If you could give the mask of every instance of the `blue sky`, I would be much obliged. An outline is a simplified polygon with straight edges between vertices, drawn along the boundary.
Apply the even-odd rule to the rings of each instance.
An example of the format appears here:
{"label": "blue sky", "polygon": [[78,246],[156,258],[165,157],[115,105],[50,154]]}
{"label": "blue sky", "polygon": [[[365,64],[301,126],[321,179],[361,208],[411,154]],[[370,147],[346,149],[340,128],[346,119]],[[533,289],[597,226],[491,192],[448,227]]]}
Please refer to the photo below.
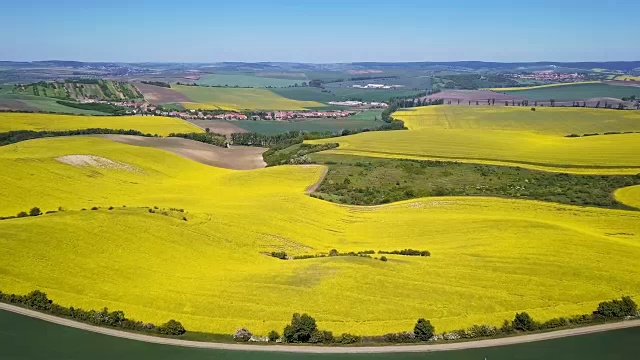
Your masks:
{"label": "blue sky", "polygon": [[300,0],[168,1],[129,1],[115,0],[98,2],[72,0],[58,1],[0,0],[0,60],[37,60],[52,59],[94,61],[164,61],[187,62],[248,61],[342,62],[363,61],[445,61],[468,60],[503,61],[583,61],[640,60],[640,22],[636,0],[606,1],[541,0],[528,2],[491,0],[421,1]]}

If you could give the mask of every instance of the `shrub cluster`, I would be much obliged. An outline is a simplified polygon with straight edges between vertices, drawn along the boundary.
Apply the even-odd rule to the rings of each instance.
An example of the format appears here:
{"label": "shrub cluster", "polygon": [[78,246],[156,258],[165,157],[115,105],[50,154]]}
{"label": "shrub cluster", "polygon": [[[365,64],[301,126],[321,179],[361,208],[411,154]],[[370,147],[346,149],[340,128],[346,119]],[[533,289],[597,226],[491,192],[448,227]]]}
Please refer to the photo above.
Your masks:
{"label": "shrub cluster", "polygon": [[[39,216],[43,214],[39,207],[33,207],[33,208],[29,210],[29,212],[22,211],[17,214],[18,215],[12,216],[0,217],[0,220],[5,220],[10,219],[27,217],[32,216],[32,217]],[[53,213],[56,211],[48,211],[47,214]]]}
{"label": "shrub cluster", "polygon": [[192,140],[213,145],[221,147],[227,147],[227,141],[225,136],[219,134],[207,132],[208,133],[170,133],[169,136],[172,137],[178,137]]}
{"label": "shrub cluster", "polygon": [[581,134],[583,135],[572,133],[574,134],[565,135],[565,137],[573,138],[580,137],[585,137],[603,135],[610,135],[623,134],[627,134],[640,133],[640,131],[627,131],[623,132],[615,131],[611,131],[609,132],[604,132],[603,134],[597,133],[589,133]]}
{"label": "shrub cluster", "polygon": [[168,88],[171,88],[170,84],[165,82],[157,81],[141,81],[141,83],[151,85]]}
{"label": "shrub cluster", "polygon": [[128,114],[130,110],[128,108],[116,105],[104,103],[83,103],[68,101],[61,100],[57,100],[56,103],[64,106],[86,110],[96,111],[118,116],[122,116]]}
{"label": "shrub cluster", "polygon": [[55,303],[48,298],[46,294],[38,290],[36,290],[26,295],[3,294],[0,290],[0,301],[21,306],[55,315],[69,318],[89,324],[114,327],[129,330],[175,336],[184,334],[186,331],[179,321],[172,320],[159,326],[149,323],[145,323],[126,318],[124,312],[120,311],[109,311],[106,307],[99,311],[70,307],[68,308]]}
{"label": "shrub cluster", "polygon": [[381,251],[383,250],[378,251],[378,254],[391,254],[395,255],[412,256],[417,256],[426,257],[431,255],[430,251],[425,250],[403,249],[404,250],[385,251]]}

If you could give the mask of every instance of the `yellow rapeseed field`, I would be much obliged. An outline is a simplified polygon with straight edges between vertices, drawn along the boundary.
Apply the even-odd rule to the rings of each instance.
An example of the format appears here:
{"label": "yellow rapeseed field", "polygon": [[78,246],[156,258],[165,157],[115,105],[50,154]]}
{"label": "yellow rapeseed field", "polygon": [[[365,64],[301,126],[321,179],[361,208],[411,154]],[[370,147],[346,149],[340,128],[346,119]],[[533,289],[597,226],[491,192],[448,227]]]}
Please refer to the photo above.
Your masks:
{"label": "yellow rapeseed field", "polygon": [[624,188],[615,191],[614,196],[616,200],[624,204],[640,209],[640,186],[633,186]]}
{"label": "yellow rapeseed field", "polygon": [[615,76],[614,80],[623,81],[640,81],[640,76],[625,75]]}
{"label": "yellow rapeseed field", "polygon": [[394,117],[404,121],[409,131],[369,132],[339,138],[308,141],[314,143],[339,142],[341,147],[330,152],[337,153],[380,157],[422,159],[435,159],[517,166],[542,170],[560,172],[606,174],[635,174],[640,172],[640,133],[567,138],[563,135],[615,131],[640,131],[640,113],[633,111],[614,111],[599,109],[561,108],[539,108],[535,111],[522,107],[493,107],[431,106],[395,113]]}
{"label": "yellow rapeseed field", "polygon": [[[426,198],[375,207],[341,206],[305,196],[305,188],[316,181],[324,170],[318,166],[282,166],[249,171],[224,170],[203,165],[160,150],[119,144],[101,138],[77,137],[32,140],[0,148],[0,216],[12,215],[38,205],[44,212],[62,206],[66,211],[40,216],[0,221],[0,290],[19,294],[40,288],[59,304],[95,308],[120,309],[133,318],[159,323],[175,317],[190,330],[229,333],[244,325],[259,335],[274,329],[281,331],[293,312],[308,312],[317,318],[320,327],[339,333],[376,334],[410,330],[418,317],[430,318],[440,332],[479,323],[499,324],[523,309],[539,320],[592,311],[598,302],[625,295],[640,297],[640,212],[576,207],[532,201],[458,197]],[[431,258],[389,256],[389,261],[345,257],[282,261],[260,253],[282,249],[291,255],[324,252],[334,248],[344,251],[414,249],[430,250]],[[81,155],[112,160],[112,168],[72,165],[56,160]],[[143,206],[186,209],[186,213],[149,213]]]}
{"label": "yellow rapeseed field", "polygon": [[131,129],[140,131],[146,133],[157,134],[163,136],[173,133],[203,132],[203,130],[196,126],[177,118],[154,116],[87,116],[44,114],[18,113],[0,113],[0,132],[4,132],[16,130],[33,130],[37,131],[48,130],[71,130],[93,128],[98,128],[121,129],[127,130]]}

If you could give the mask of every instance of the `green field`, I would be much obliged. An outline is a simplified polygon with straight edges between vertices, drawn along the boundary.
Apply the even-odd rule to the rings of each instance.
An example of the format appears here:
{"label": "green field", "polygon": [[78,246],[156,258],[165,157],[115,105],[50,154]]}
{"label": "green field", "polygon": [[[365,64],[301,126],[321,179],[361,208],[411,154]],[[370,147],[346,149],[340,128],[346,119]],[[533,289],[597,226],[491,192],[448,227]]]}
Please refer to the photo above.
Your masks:
{"label": "green field", "polygon": [[299,101],[286,98],[266,89],[226,88],[173,85],[172,89],[181,93],[193,101],[193,103],[184,103],[183,105],[188,108],[216,108],[234,110],[303,110],[309,108],[323,107],[323,104],[313,101]]}
{"label": "green field", "polygon": [[273,92],[281,96],[291,99],[302,101],[315,101],[323,103],[327,103],[331,101],[338,101],[342,99],[332,93],[328,90],[323,91],[323,89],[315,87],[295,87],[293,88],[286,88],[272,89]]}
{"label": "green field", "polygon": [[334,119],[332,118],[308,119],[297,121],[234,121],[229,123],[245,129],[250,132],[255,132],[269,135],[294,131],[321,132],[339,132],[346,129],[351,130],[380,127],[385,124],[381,119],[381,111],[376,110],[365,111],[350,117]]}
{"label": "green field", "polygon": [[538,87],[530,90],[524,89],[505,91],[499,91],[499,92],[523,97],[530,100],[539,101],[548,101],[553,98],[556,101],[565,101],[584,100],[592,98],[608,97],[621,99],[621,98],[633,96],[640,97],[640,87],[610,85],[602,83],[593,84],[592,82],[587,84],[578,84],[559,86]]}
{"label": "green field", "polygon": [[420,91],[411,90],[373,89],[343,88],[336,88],[328,87],[325,89],[310,87],[299,87],[297,88],[291,88],[273,89],[274,92],[282,96],[293,99],[300,100],[324,102],[335,101],[341,101],[355,99],[367,102],[375,101],[376,102],[387,101],[393,97],[415,96]]}
{"label": "green field", "polygon": [[40,82],[26,85],[12,86],[12,93],[20,95],[30,95],[69,100],[95,99],[102,100],[111,100],[115,101],[124,100],[135,100],[143,97],[133,84],[123,82],[108,80],[84,80],[75,82]]}
{"label": "green field", "polygon": [[105,115],[104,113],[96,111],[80,109],[66,106],[56,103],[57,99],[30,95],[6,94],[0,93],[0,109],[6,110],[21,111],[46,112],[72,114],[85,115]]}
{"label": "green field", "polygon": [[378,132],[364,133],[333,139],[314,140],[308,143],[339,142],[340,148],[329,151],[333,153],[393,158],[449,160],[485,164],[519,166],[546,171],[600,174],[635,174],[640,172],[640,134],[605,135],[575,138],[569,138],[562,136],[573,133],[582,134],[606,128],[610,131],[622,130],[627,131],[640,130],[640,113],[633,111],[616,111],[601,109],[563,108],[538,108],[535,112],[523,107],[486,107],[430,106],[397,113],[393,116],[404,121],[410,131]]}
{"label": "green field", "polygon": [[307,80],[299,79],[294,80],[290,79],[282,79],[256,76],[251,74],[208,74],[203,76],[195,83],[202,85],[214,86],[245,87],[254,87],[258,88],[271,87],[287,87],[296,85],[300,85]]}

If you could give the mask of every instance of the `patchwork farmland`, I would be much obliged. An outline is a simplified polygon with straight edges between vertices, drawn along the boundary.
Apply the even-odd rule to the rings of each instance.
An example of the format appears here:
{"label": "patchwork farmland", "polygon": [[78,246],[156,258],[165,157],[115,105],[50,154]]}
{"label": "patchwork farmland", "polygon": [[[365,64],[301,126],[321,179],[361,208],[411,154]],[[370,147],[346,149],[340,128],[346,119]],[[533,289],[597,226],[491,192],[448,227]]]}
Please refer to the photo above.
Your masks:
{"label": "patchwork farmland", "polygon": [[[510,165],[554,172],[585,174],[638,174],[638,135],[640,120],[637,112],[574,108],[484,107],[430,106],[395,112],[394,118],[404,121],[409,130],[373,132],[309,141],[308,145],[339,143],[339,148],[319,153],[326,165],[290,165],[262,168],[260,148],[213,150],[177,139],[131,137],[124,135],[78,136],[28,140],[0,147],[0,165],[8,171],[0,180],[0,216],[9,217],[36,206],[48,215],[0,219],[0,273],[0,290],[21,295],[37,288],[64,306],[119,309],[134,318],[159,324],[176,317],[190,331],[229,334],[244,326],[261,335],[284,326],[294,312],[311,312],[323,329],[359,335],[378,335],[406,330],[424,313],[441,332],[482,324],[497,326],[523,309],[539,321],[592,311],[600,302],[626,295],[640,297],[638,266],[640,223],[636,186],[619,189],[612,195],[621,205],[617,209],[580,206],[504,197],[430,196],[370,207],[342,205],[307,196],[344,155],[359,155],[353,166],[365,169],[368,157],[416,159],[449,159],[466,163]],[[170,132],[203,133],[202,129],[178,119],[159,117],[88,117],[53,115],[0,114],[0,131],[75,129],[94,127],[132,129],[167,136]],[[385,251],[383,262],[379,255],[314,257],[334,250],[342,252]],[[400,249],[429,249],[429,257],[414,257],[391,253]],[[279,251],[302,260],[285,261],[269,255]],[[572,138],[565,135],[597,132],[602,135]],[[407,165],[392,162],[383,166],[402,168]],[[351,182],[343,181],[340,185],[348,190]]]}

